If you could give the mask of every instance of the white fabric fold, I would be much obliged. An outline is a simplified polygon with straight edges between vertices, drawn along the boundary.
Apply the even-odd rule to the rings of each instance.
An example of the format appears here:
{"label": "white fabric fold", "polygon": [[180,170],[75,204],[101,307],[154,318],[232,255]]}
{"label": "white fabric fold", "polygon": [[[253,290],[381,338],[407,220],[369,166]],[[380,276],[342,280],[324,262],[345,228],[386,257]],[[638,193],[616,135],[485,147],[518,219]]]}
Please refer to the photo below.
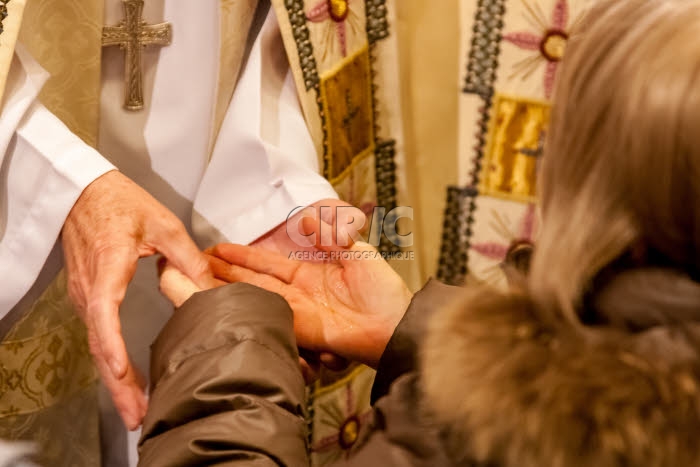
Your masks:
{"label": "white fabric fold", "polygon": [[35,100],[47,78],[46,72],[19,46],[6,100],[0,120],[0,143],[2,150],[2,173],[0,180],[0,275],[4,283],[0,291],[0,319],[5,316],[30,288],[39,274],[58,237],[64,222],[74,203],[87,185],[114,167],[67,128],[62,122]]}
{"label": "white fabric fold", "polygon": [[216,45],[219,41],[219,0],[201,0],[186,2],[179,0],[166,0],[164,6],[164,16],[173,27],[173,39],[171,45],[160,50],[149,116],[144,133],[153,169],[162,177],[182,196],[192,201],[207,166],[209,141],[212,129],[218,66],[219,49]]}
{"label": "white fabric fold", "polygon": [[[299,206],[305,206],[327,198],[338,198],[332,187],[318,172],[317,155],[300,107],[293,78],[287,60],[274,10],[270,9],[264,24],[254,44],[223,123],[211,161],[202,181],[194,206],[198,214],[231,242],[246,244],[252,242],[286,220],[290,212]],[[202,232],[195,232],[202,236],[207,236]]]}

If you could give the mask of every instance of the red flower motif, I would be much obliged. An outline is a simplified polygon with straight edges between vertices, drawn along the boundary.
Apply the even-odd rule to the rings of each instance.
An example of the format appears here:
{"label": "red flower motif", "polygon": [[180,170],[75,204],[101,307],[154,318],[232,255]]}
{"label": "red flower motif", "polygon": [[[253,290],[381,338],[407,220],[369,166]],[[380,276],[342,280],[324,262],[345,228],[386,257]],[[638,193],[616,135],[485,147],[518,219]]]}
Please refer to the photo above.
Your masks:
{"label": "red flower motif", "polygon": [[515,74],[521,73],[528,77],[544,60],[546,63],[544,82],[545,97],[551,97],[559,63],[563,56],[568,38],[567,28],[569,20],[569,9],[567,0],[557,0],[551,15],[551,20],[547,21],[541,9],[536,3],[532,5],[523,0],[528,13],[528,19],[536,24],[541,28],[541,32],[535,33],[523,31],[503,35],[504,40],[513,44],[522,49],[537,52],[536,57],[528,57],[515,65],[516,70]]}
{"label": "red flower motif", "polygon": [[306,15],[308,20],[315,23],[319,23],[331,20],[335,23],[336,34],[341,47],[343,57],[347,56],[347,37],[346,22],[350,9],[349,4],[351,0],[320,0]]}
{"label": "red flower motif", "polygon": [[336,407],[330,408],[326,408],[328,422],[333,424],[336,428],[335,433],[317,441],[311,448],[313,453],[323,453],[328,455],[329,464],[344,457],[347,458],[352,447],[358,439],[361,428],[371,420],[372,414],[371,409],[361,413],[356,406],[356,397],[352,387],[352,383],[348,383],[345,387],[345,408],[340,408]]}
{"label": "red flower motif", "polygon": [[532,243],[536,224],[536,208],[535,204],[529,204],[525,213],[520,221],[517,232],[512,233],[508,231],[507,227],[504,228],[503,237],[504,242],[487,242],[472,244],[470,248],[483,256],[501,262],[505,260],[513,245],[520,243]]}

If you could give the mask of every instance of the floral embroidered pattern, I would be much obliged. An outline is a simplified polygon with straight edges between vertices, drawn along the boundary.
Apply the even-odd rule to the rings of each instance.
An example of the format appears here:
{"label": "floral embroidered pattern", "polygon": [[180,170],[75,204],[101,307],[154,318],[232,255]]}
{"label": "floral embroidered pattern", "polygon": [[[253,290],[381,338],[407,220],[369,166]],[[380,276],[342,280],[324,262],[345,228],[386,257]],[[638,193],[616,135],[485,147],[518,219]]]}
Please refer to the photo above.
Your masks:
{"label": "floral embroidered pattern", "polygon": [[326,434],[316,437],[311,446],[312,458],[312,465],[327,465],[348,457],[350,450],[359,440],[361,428],[371,422],[372,416],[371,408],[365,404],[369,399],[373,378],[373,372],[369,372],[365,369],[360,367],[346,378],[338,382],[334,385],[332,393],[326,393],[331,398],[315,404],[316,418],[316,423]]}
{"label": "floral embroidered pattern", "polygon": [[537,2],[530,3],[526,0],[522,0],[526,10],[526,20],[538,29],[538,32],[522,31],[505,34],[502,39],[524,50],[537,52],[516,63],[512,77],[519,75],[526,79],[545,62],[544,86],[545,98],[551,98],[559,63],[564,55],[568,39],[569,7],[567,0],[557,0],[551,13],[549,20]]}
{"label": "floral embroidered pattern", "polygon": [[352,22],[360,20],[359,16],[350,8],[350,2],[355,0],[320,0],[306,15],[308,20],[314,23],[322,23],[327,22],[329,29],[334,29],[341,51],[343,57],[348,56],[347,37],[347,23],[352,14]]}
{"label": "floral embroidered pattern", "polygon": [[524,202],[530,202],[534,200],[537,191],[536,180],[537,169],[550,114],[549,102],[504,95],[496,92],[493,102],[486,146],[481,161],[482,171],[479,175],[479,193]]}
{"label": "floral embroidered pattern", "polygon": [[[471,251],[497,262],[496,268],[500,268],[505,262],[517,263],[520,255],[524,250],[532,248],[535,232],[537,227],[536,204],[530,203],[520,219],[510,219],[501,212],[494,211],[490,222],[492,230],[495,234],[495,240],[471,244]],[[482,278],[488,281],[488,273]],[[516,227],[513,229],[514,223]]]}

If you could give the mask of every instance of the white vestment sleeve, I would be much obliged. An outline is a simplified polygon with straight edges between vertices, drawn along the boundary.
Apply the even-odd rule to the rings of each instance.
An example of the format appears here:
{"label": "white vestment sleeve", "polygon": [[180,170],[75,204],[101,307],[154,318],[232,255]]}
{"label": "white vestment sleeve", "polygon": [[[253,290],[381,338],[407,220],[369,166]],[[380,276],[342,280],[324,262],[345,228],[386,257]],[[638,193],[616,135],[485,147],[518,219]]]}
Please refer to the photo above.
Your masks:
{"label": "white vestment sleeve", "polygon": [[67,215],[84,188],[98,177],[115,167],[69,130],[64,124],[37,101],[37,97],[48,75],[19,44],[8,79],[5,100],[0,118],[0,273],[4,285],[0,289],[0,319],[5,316],[30,288],[38,276],[58,237]]}
{"label": "white vestment sleeve", "polygon": [[226,115],[210,162],[195,200],[194,210],[229,241],[245,244],[252,242],[285,221],[290,213],[298,206],[306,206],[321,200],[338,197],[332,187],[319,173],[318,158],[300,106],[295,85],[286,55],[274,9],[271,8],[253,46]]}

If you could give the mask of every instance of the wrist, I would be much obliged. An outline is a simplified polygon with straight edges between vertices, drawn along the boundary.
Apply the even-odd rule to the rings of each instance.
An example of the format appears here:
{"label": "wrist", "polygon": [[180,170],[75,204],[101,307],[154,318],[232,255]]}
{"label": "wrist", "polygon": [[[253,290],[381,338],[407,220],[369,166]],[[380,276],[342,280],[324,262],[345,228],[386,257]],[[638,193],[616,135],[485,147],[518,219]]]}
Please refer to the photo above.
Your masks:
{"label": "wrist", "polygon": [[387,314],[387,318],[383,321],[371,331],[367,332],[367,339],[364,341],[364,345],[357,349],[357,357],[355,360],[374,369],[378,369],[379,363],[410,305],[413,295],[407,289],[402,300],[397,300],[392,313]]}

